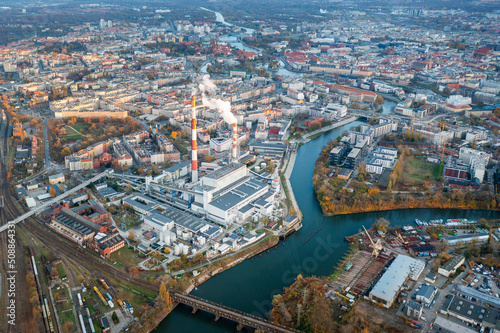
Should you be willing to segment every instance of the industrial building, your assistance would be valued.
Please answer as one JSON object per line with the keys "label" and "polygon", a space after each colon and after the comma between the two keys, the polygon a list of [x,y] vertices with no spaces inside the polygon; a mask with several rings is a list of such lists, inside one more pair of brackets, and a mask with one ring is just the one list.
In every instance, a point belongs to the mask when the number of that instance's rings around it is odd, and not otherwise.
{"label": "industrial building", "polygon": [[422,261],[418,260],[405,255],[398,255],[390,265],[386,271],[372,289],[369,294],[369,297],[373,302],[380,303],[387,308],[391,307],[403,285],[409,279],[416,281],[424,269],[426,264]]}
{"label": "industrial building", "polygon": [[449,245],[460,245],[469,243],[474,242],[483,243],[487,241],[489,237],[489,234],[484,232],[477,232],[479,233],[470,234],[466,234],[454,236],[449,236],[445,237],[445,239]]}
{"label": "industrial building", "polygon": [[[193,210],[206,215],[209,218],[222,224],[227,225],[232,224],[238,217],[240,208],[248,214],[253,213],[259,203],[257,199],[262,199],[264,195],[266,203],[260,203],[260,205],[265,205],[271,202],[274,197],[274,193],[269,193],[269,186],[265,183],[249,176],[249,172],[246,166],[238,163],[231,163],[203,177],[199,186],[200,194],[195,196],[195,201],[191,206]],[[242,208],[250,204],[255,208],[250,208],[251,212]]]}
{"label": "industrial building", "polygon": [[448,277],[456,271],[460,266],[464,264],[465,260],[465,257],[460,255],[454,255],[441,267],[438,269],[438,273],[447,277]]}
{"label": "industrial building", "polygon": [[440,312],[445,315],[451,316],[475,326],[483,326],[489,328],[493,328],[498,327],[497,324],[500,324],[500,311],[492,307],[486,307],[473,302],[468,301],[460,297],[452,295],[447,295]]}

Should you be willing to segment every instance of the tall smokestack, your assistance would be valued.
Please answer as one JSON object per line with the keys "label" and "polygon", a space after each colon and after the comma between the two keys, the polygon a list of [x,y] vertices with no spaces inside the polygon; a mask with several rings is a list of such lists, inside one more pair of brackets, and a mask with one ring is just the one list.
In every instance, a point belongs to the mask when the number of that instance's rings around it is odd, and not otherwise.
{"label": "tall smokestack", "polygon": [[232,153],[232,157],[234,162],[237,162],[237,142],[238,138],[237,129],[237,123],[234,123],[233,126],[233,142]]}
{"label": "tall smokestack", "polygon": [[197,153],[197,147],[196,126],[196,117],[195,102],[195,98],[196,97],[192,96],[192,145],[191,149],[192,155],[192,172],[191,177],[192,183],[196,183],[198,180],[198,174]]}

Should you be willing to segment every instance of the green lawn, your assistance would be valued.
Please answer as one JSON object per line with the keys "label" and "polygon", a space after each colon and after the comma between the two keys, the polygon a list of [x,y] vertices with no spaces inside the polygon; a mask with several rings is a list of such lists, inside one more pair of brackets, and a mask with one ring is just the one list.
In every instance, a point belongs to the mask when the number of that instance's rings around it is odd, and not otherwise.
{"label": "green lawn", "polygon": [[60,278],[64,277],[68,276],[67,275],[63,266],[62,263],[60,263],[56,265],[57,271],[58,269],[59,276]]}
{"label": "green lawn", "polygon": [[77,140],[81,139],[82,135],[78,131],[80,130],[75,127],[82,126],[84,125],[75,125],[74,127],[66,126],[66,133],[65,137],[68,139],[72,139]]}
{"label": "green lawn", "polygon": [[116,251],[111,254],[111,260],[119,263],[123,265],[128,268],[133,266],[137,266],[140,262],[144,260],[143,258],[139,258],[137,257],[139,253],[138,252],[134,252],[133,249],[130,249],[126,246]]}
{"label": "green lawn", "polygon": [[405,162],[404,170],[402,176],[406,182],[418,182],[426,180],[438,180],[441,176],[443,165],[439,164],[428,162],[422,159],[418,159],[414,157],[409,157]]}
{"label": "green lawn", "polygon": [[81,132],[81,130],[86,126],[83,124],[77,124],[73,126],[72,126],[76,131]]}

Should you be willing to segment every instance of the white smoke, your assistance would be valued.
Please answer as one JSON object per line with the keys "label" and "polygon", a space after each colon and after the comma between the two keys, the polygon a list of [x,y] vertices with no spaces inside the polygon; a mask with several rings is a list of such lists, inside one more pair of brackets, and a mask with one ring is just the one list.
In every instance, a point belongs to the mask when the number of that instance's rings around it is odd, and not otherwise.
{"label": "white smoke", "polygon": [[207,92],[212,93],[217,90],[217,86],[210,80],[210,76],[208,74],[203,76],[202,81],[199,85],[199,90],[202,96],[202,102],[204,106],[209,108],[213,110],[217,110],[221,115],[226,123],[232,125],[237,122],[236,118],[231,112],[231,106],[230,102],[224,101],[220,99],[208,98],[206,95]]}
{"label": "white smoke", "polygon": [[207,92],[211,93],[216,91],[217,90],[217,86],[210,80],[210,76],[207,74],[202,77],[202,81],[199,85],[199,89],[202,95],[203,95]]}

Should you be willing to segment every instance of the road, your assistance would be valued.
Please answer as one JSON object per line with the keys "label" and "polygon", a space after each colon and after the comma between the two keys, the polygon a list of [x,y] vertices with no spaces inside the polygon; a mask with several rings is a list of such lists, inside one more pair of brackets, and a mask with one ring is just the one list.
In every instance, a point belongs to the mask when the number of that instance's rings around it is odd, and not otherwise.
{"label": "road", "polygon": [[0,227],[0,232],[6,230],[11,225],[16,224],[37,213],[56,203],[60,202],[61,200],[78,191],[84,188],[88,185],[110,174],[108,169],[90,179],[89,180],[58,196],[33,210],[29,211],[22,215],[10,221],[6,224]]}
{"label": "road", "polygon": [[292,142],[303,143],[301,142],[306,142],[309,137],[319,133],[325,132],[345,125],[352,122],[356,121],[359,117],[353,116],[350,117],[345,119],[327,126],[321,128],[306,134],[301,137],[295,141],[295,140]]}

